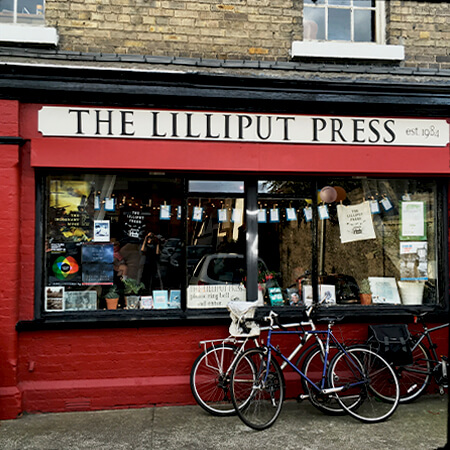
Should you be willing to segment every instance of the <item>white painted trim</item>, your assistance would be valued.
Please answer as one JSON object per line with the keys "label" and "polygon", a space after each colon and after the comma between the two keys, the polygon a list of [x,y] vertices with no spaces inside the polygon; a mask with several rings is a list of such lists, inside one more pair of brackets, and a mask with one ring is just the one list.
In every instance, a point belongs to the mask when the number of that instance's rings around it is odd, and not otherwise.
{"label": "white painted trim", "polygon": [[293,41],[291,51],[291,57],[308,57],[325,58],[340,59],[344,58],[351,59],[360,59],[369,60],[373,59],[380,60],[404,60],[405,56],[404,51],[404,47],[400,45],[381,45],[373,43],[330,42],[300,41]]}
{"label": "white painted trim", "polygon": [[6,42],[29,43],[38,44],[57,45],[59,37],[56,28],[45,27],[14,24],[2,24],[0,27],[0,42]]}

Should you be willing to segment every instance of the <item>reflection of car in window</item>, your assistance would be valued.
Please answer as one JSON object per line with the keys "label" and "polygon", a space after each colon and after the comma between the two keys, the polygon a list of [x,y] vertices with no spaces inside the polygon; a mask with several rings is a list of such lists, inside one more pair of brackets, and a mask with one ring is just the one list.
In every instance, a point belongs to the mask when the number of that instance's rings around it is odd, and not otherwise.
{"label": "reflection of car in window", "polygon": [[[244,283],[246,276],[246,263],[243,255],[232,253],[218,253],[204,256],[197,265],[191,278],[189,284],[193,285],[210,284],[237,284]],[[259,271],[267,271],[267,267],[263,261],[259,259]]]}
{"label": "reflection of car in window", "polygon": [[[197,245],[195,246],[188,246],[187,249],[187,262],[186,260],[188,274],[192,274],[194,268],[202,257],[209,254],[213,251],[213,247],[210,245]],[[182,255],[182,247],[178,246],[171,255],[169,263],[172,268],[179,268],[181,263]]]}

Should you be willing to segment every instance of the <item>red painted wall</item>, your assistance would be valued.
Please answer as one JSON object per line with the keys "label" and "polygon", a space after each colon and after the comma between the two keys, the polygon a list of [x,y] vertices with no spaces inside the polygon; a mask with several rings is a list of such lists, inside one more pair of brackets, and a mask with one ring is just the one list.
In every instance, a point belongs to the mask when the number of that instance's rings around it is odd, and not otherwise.
{"label": "red painted wall", "polygon": [[[33,164],[40,166],[81,167],[123,167],[176,168],[193,169],[217,167],[218,163],[226,163],[229,170],[273,170],[290,171],[301,170],[337,172],[359,170],[368,173],[389,168],[391,172],[402,171],[442,174],[450,172],[448,149],[383,149],[333,148],[323,147],[304,163],[301,157],[313,153],[309,147],[301,149],[264,145],[227,144],[224,148],[216,146],[213,157],[210,143],[183,145],[183,155],[176,143],[134,141],[123,150],[124,141],[42,139],[36,134],[38,105],[20,105],[16,102],[0,101],[0,135],[21,136],[25,138],[38,138],[20,148],[16,146],[1,146],[0,169],[0,198],[3,209],[0,219],[1,241],[4,268],[0,294],[0,418],[13,418],[23,411],[40,412],[139,407],[157,404],[185,404],[194,402],[189,387],[189,375],[192,364],[201,350],[197,345],[200,340],[227,337],[227,327],[191,326],[80,330],[45,331],[16,333],[15,326],[18,320],[31,320],[34,316],[34,269],[35,185]],[[367,337],[367,324],[341,326],[344,338],[363,340]],[[288,396],[299,394],[300,385],[296,376],[288,375]],[[448,335],[446,330],[439,333],[437,341],[443,353],[448,353]],[[436,152],[432,158],[424,158],[422,152]],[[244,165],[237,164],[245,151]]]}
{"label": "red painted wall", "polygon": [[[18,342],[15,326],[18,319],[18,307],[17,300],[19,296],[20,284],[20,271],[19,236],[20,222],[19,197],[20,173],[19,147],[15,145],[2,145],[0,160],[0,203],[2,210],[0,217],[0,229],[2,238],[0,242],[0,251],[2,262],[2,281],[0,285],[0,418],[9,418],[17,416],[21,410],[21,402],[20,393],[17,387],[18,376],[17,372]],[[18,102],[1,100],[0,105],[0,136],[18,137],[19,133],[19,107]]]}

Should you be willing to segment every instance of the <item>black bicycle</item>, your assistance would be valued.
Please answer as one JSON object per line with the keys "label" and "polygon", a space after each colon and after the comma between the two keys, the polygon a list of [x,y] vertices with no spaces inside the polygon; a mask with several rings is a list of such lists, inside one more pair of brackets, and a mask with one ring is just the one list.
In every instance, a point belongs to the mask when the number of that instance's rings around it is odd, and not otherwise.
{"label": "black bicycle", "polygon": [[[430,328],[427,325],[424,318],[427,312],[415,314],[415,321],[422,325],[422,330],[412,334],[411,339],[412,364],[393,366],[397,376],[400,388],[400,403],[407,403],[416,399],[425,392],[432,379],[434,379],[439,388],[441,395],[448,389],[448,356],[443,355],[439,355],[437,350],[438,346],[433,342],[431,334],[436,331],[450,326],[447,323]],[[390,400],[386,396],[385,400]]]}

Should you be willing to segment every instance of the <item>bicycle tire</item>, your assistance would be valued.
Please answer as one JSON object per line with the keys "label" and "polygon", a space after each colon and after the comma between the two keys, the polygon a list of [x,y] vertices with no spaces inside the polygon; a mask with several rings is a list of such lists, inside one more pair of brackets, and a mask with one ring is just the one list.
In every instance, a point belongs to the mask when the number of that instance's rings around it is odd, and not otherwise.
{"label": "bicycle tire", "polygon": [[[231,378],[231,395],[233,404],[236,411],[241,420],[248,426],[256,430],[262,430],[268,428],[273,425],[281,412],[285,394],[284,390],[285,388],[283,375],[280,367],[277,361],[272,357],[270,359],[268,376],[266,370],[269,359],[269,353],[266,349],[254,348],[246,351],[241,355],[233,368]],[[252,366],[250,371],[246,358],[252,362]]]}
{"label": "bicycle tire", "polygon": [[400,388],[400,403],[407,403],[415,400],[425,392],[431,380],[431,357],[426,347],[421,342],[412,350],[412,356],[413,360],[412,364],[403,366],[394,366],[394,371],[396,372]]}
{"label": "bicycle tire", "polygon": [[210,347],[200,354],[197,358],[192,367],[190,377],[190,385],[192,393],[196,401],[204,410],[213,415],[218,416],[229,416],[235,414],[235,409],[231,400],[230,389],[230,380],[231,370],[230,366],[240,348],[231,344],[223,344],[218,346]]}
{"label": "bicycle tire", "polygon": [[[341,405],[334,394],[327,395],[316,392],[309,382],[302,377],[301,381],[303,392],[307,395],[309,400],[312,405],[324,413],[330,415],[346,415],[346,410]],[[320,387],[324,365],[322,349],[319,345],[313,345],[313,347],[304,359],[304,362],[301,370],[306,377]],[[297,362],[297,366],[302,358],[301,356]],[[329,359],[328,365],[329,367],[331,359]]]}
{"label": "bicycle tire", "polygon": [[[399,403],[400,390],[396,374],[391,366],[381,357],[367,348],[361,347],[353,347],[337,354],[330,363],[329,382],[331,387],[344,389],[336,394],[337,398],[343,407],[348,413],[362,422],[371,423],[381,422],[389,418],[395,411]],[[356,406],[348,400],[353,395],[361,396],[362,401]],[[390,398],[390,401],[385,401],[382,396]]]}

